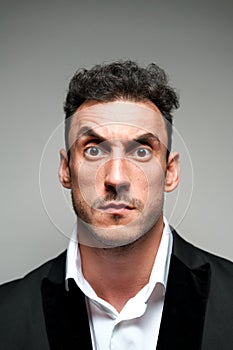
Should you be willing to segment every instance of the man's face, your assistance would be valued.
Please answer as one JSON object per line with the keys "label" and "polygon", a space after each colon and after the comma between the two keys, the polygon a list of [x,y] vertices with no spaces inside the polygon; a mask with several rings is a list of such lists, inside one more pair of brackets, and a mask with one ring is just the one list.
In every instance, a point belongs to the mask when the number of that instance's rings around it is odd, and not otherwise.
{"label": "man's face", "polygon": [[106,247],[126,245],[138,239],[148,232],[154,229],[159,219],[162,215],[167,168],[166,155],[167,135],[165,122],[160,112],[150,101],[142,102],[117,101],[105,103],[90,101],[79,107],[72,119],[69,135],[70,153],[70,161],[68,165],[64,149],[61,153],[60,179],[63,185],[71,190],[73,206],[79,220],[80,232],[84,232],[83,240],[87,234],[91,237],[91,244],[99,243]]}

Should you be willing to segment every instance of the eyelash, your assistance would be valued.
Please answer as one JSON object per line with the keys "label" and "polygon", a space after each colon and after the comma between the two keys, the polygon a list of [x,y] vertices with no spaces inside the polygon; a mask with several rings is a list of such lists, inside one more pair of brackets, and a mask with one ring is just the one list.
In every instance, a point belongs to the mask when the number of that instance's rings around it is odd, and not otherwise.
{"label": "eyelash", "polygon": [[96,157],[89,154],[88,155],[88,151],[90,151],[90,150],[95,148],[97,150],[102,152],[103,155],[105,153],[100,147],[96,146],[90,146],[88,147],[84,150],[84,152],[85,154],[92,158],[94,158]]}
{"label": "eyelash", "polygon": [[[132,149],[125,153],[128,153],[133,158],[139,159],[142,161],[150,159],[152,152],[153,151],[149,148],[145,146],[142,145]],[[95,159],[99,159],[99,157],[103,157],[108,153],[107,150],[105,150],[97,145],[87,147],[84,151],[84,153],[87,157],[88,158],[95,160]],[[146,156],[141,157],[138,155],[135,154],[140,150],[144,150],[146,152]],[[98,150],[98,154],[94,155],[91,155],[89,152],[94,149]],[[100,153],[102,154],[99,154]]]}

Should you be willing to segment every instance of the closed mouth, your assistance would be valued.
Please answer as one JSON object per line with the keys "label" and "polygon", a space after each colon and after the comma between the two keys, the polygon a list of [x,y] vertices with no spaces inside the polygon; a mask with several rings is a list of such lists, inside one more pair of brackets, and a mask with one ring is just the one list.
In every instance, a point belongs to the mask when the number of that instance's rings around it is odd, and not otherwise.
{"label": "closed mouth", "polygon": [[119,202],[111,202],[107,204],[99,207],[99,209],[105,211],[109,213],[117,213],[129,211],[134,209],[136,209],[127,203]]}

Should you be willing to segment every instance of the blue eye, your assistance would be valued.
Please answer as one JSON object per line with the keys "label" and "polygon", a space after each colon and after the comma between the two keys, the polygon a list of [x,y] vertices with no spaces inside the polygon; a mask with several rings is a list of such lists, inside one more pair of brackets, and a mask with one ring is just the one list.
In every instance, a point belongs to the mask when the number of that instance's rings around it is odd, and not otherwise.
{"label": "blue eye", "polygon": [[86,149],[85,150],[85,155],[91,158],[95,158],[103,156],[104,152],[99,148],[95,146],[91,146]]}

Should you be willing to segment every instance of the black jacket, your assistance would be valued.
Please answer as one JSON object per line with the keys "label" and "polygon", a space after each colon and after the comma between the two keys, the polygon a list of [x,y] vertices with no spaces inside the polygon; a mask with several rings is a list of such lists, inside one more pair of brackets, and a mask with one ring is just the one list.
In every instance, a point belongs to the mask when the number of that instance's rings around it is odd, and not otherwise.
{"label": "black jacket", "polygon": [[[180,237],[177,233],[173,231],[174,242],[164,306],[158,341],[156,350],[233,350],[233,263],[195,247]],[[70,292],[65,291],[65,273],[66,252],[47,262],[21,279],[0,285],[0,349],[5,350],[65,350],[92,350],[87,312],[84,295],[76,285],[70,281]]]}

